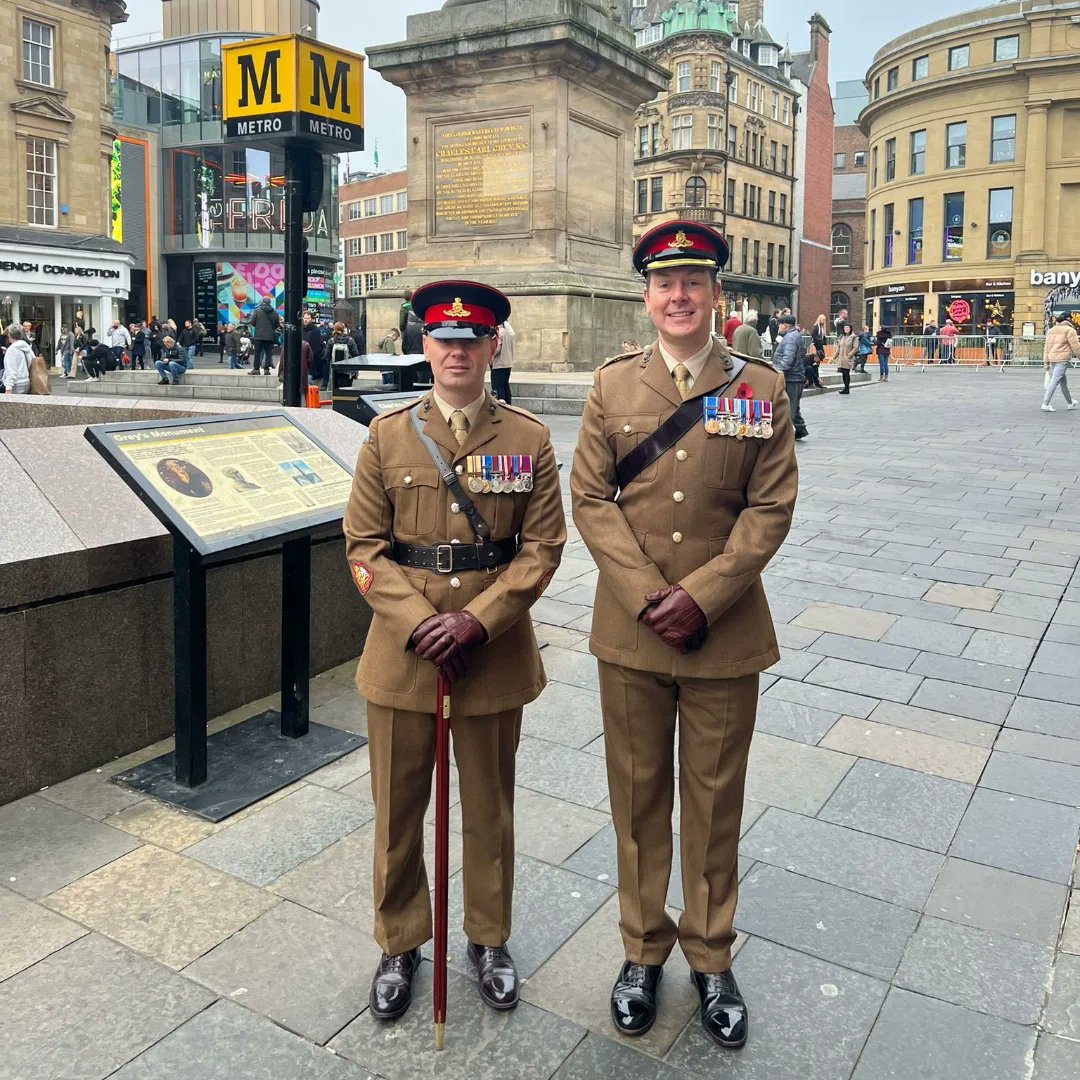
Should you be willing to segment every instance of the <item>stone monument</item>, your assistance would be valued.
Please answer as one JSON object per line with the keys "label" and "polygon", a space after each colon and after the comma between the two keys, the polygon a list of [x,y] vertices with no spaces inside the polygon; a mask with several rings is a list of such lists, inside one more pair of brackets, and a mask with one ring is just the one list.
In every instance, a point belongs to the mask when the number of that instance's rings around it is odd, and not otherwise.
{"label": "stone monument", "polygon": [[402,289],[436,278],[478,278],[503,290],[512,300],[517,337],[515,368],[539,370],[591,369],[629,337],[651,340],[652,332],[641,303],[641,282],[631,269],[633,128],[635,107],[669,85],[670,74],[637,52],[631,32],[612,18],[603,0],[448,0],[442,10],[408,17],[406,41],[369,49],[370,66],[407,93],[409,263],[407,271],[368,297],[368,338],[396,324]]}

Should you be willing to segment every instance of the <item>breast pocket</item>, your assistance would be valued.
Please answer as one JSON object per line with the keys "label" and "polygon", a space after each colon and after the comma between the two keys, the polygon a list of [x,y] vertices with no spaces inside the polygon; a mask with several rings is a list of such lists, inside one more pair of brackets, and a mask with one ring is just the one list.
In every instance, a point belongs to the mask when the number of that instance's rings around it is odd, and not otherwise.
{"label": "breast pocket", "polygon": [[[621,462],[626,455],[647,438],[659,427],[660,419],[659,414],[634,414],[630,415],[610,415],[605,417],[605,434],[613,450],[616,462]],[[632,483],[646,483],[652,481],[657,473],[657,466],[655,462],[641,471]]]}
{"label": "breast pocket", "polygon": [[745,486],[757,455],[758,447],[756,440],[748,438],[740,440],[730,436],[708,436],[706,440],[702,478],[706,486],[724,489],[738,489]]}
{"label": "breast pocket", "polygon": [[436,470],[431,467],[415,466],[411,467],[387,467],[383,472],[386,491],[393,508],[393,535],[398,538],[429,536],[434,533],[438,517],[441,480]]}

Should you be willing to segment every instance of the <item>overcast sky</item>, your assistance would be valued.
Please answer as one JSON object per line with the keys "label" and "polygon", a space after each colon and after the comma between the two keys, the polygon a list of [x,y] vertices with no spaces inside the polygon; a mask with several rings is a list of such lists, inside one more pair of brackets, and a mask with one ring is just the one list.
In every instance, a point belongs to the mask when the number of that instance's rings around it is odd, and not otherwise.
{"label": "overcast sky", "polygon": [[[766,25],[774,38],[796,51],[807,49],[807,19],[817,6],[833,30],[830,54],[830,81],[862,78],[876,50],[889,39],[934,19],[982,6],[977,0],[910,0],[890,5],[877,0],[822,0],[816,5],[805,0],[766,0]],[[442,0],[322,0],[318,37],[359,53],[370,46],[405,39],[406,15],[440,8]],[[380,169],[395,169],[405,166],[404,95],[369,70],[366,83],[365,124],[367,151],[352,154],[353,168],[370,168],[377,139]],[[116,31],[122,46],[124,37],[161,31],[161,0],[127,0],[130,20]]]}

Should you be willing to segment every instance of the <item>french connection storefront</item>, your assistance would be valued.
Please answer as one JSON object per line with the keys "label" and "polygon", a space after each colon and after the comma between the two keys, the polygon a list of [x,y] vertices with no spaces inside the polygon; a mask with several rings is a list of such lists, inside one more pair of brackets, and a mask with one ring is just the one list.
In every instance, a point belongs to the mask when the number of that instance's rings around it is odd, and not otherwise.
{"label": "french connection storefront", "polygon": [[17,243],[0,240],[0,317],[5,325],[30,321],[38,351],[50,361],[61,325],[95,327],[101,334],[114,319],[121,317],[130,290],[132,258],[110,242],[94,238],[105,250],[43,245],[39,243]]}

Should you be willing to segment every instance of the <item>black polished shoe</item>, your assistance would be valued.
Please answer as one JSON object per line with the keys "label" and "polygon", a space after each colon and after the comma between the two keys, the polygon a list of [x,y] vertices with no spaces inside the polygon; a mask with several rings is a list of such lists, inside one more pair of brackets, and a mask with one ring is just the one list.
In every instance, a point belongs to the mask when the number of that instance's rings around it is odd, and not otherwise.
{"label": "black polished shoe", "polygon": [[502,1011],[512,1009],[519,1003],[519,983],[516,965],[504,946],[482,946],[468,942],[468,958],[476,969],[478,990],[483,1001],[494,1009]]}
{"label": "black polished shoe", "polygon": [[411,1002],[412,978],[421,964],[421,950],[417,948],[408,952],[391,955],[384,954],[377,968],[369,996],[370,1009],[373,1016],[383,1020],[393,1020],[402,1016],[407,1010]]}
{"label": "black polished shoe", "polygon": [[656,995],[663,972],[663,965],[643,965],[626,960],[611,991],[610,1008],[613,1024],[620,1033],[629,1036],[639,1036],[645,1034],[654,1024],[657,1012]]}
{"label": "black polished shoe", "polygon": [[748,1011],[731,969],[718,973],[701,973],[691,970],[691,978],[698,990],[701,1001],[700,1013],[702,1025],[707,1034],[720,1046],[728,1048],[740,1048],[747,1042],[748,1026]]}

